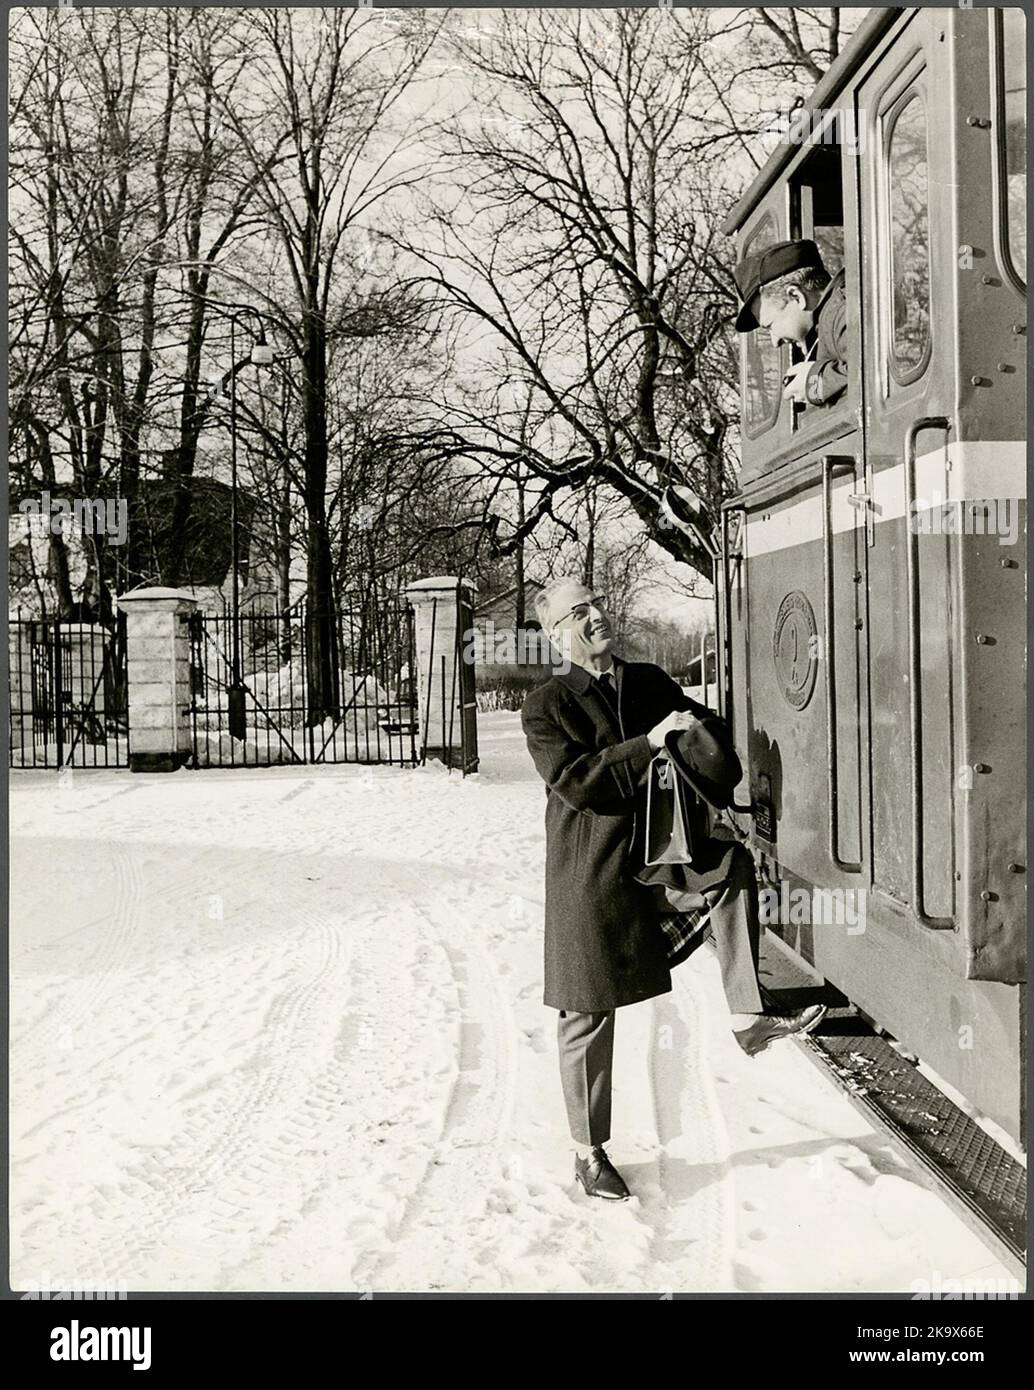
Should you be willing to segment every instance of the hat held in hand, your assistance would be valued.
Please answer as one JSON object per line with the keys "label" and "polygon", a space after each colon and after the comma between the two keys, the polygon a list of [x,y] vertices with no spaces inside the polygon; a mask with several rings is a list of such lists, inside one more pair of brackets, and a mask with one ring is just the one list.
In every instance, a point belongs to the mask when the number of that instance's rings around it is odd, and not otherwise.
{"label": "hat held in hand", "polygon": [[701,798],[717,809],[726,809],[732,804],[735,789],[742,777],[742,765],[734,750],[709,730],[706,723],[698,720],[690,730],[669,732],[664,747],[675,770]]}

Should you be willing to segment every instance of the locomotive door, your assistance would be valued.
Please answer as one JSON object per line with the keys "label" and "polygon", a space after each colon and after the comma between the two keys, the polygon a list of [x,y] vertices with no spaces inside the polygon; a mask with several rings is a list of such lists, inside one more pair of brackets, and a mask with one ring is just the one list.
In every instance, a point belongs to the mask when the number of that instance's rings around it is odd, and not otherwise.
{"label": "locomotive door", "polygon": [[873,886],[932,928],[952,927],[954,887],[949,535],[919,535],[913,519],[947,497],[949,411],[952,407],[952,214],[943,197],[953,182],[950,139],[938,138],[936,106],[949,81],[947,31],[950,21],[941,10],[918,11],[855,93],[864,139],[861,179],[863,366],[866,413],[865,493],[867,497],[868,531],[871,848]]}
{"label": "locomotive door", "polygon": [[[772,238],[814,238],[829,271],[844,270],[847,304],[848,390],[826,405],[792,409],[777,389],[790,362],[772,354],[773,404],[770,414],[755,406],[765,379],[759,366],[770,351],[761,332],[744,350],[744,465],[737,507],[744,517],[737,545],[743,556],[730,562],[725,600],[733,639],[730,656],[738,745],[750,770],[754,844],[788,874],[815,887],[856,891],[868,882],[869,840],[866,669],[866,535],[860,322],[856,307],[861,270],[858,246],[857,159],[847,139],[831,140],[823,130],[794,163],[785,184],[774,187],[745,228],[742,255],[770,228]],[[834,941],[835,933],[815,933],[816,958]]]}

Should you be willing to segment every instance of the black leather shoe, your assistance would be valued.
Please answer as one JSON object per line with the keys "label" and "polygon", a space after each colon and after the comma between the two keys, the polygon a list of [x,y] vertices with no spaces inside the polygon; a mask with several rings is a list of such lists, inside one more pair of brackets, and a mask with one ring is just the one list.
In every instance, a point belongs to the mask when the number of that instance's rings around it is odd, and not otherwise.
{"label": "black leather shoe", "polygon": [[748,1055],[753,1056],[764,1050],[771,1042],[783,1037],[809,1032],[821,1022],[827,1011],[827,1005],[813,1005],[785,1014],[760,1014],[747,1029],[734,1030],[734,1036],[739,1045]]}
{"label": "black leather shoe", "polygon": [[597,1146],[592,1148],[588,1159],[575,1158],[575,1176],[587,1195],[613,1201],[625,1200],[631,1195],[624,1181],[611,1163],[603,1147]]}

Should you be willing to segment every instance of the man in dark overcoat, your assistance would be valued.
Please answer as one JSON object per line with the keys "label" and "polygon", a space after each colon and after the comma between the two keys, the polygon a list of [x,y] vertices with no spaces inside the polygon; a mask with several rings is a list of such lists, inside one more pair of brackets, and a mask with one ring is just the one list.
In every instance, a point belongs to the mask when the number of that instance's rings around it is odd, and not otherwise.
{"label": "man in dark overcoat", "polygon": [[[558,1033],[561,1078],[571,1132],[577,1146],[575,1175],[589,1195],[621,1200],[630,1193],[603,1149],[610,1137],[614,1010],[670,991],[668,938],[660,925],[664,890],[636,880],[642,864],[635,837],[636,812],[642,813],[651,762],[673,732],[697,750],[699,765],[713,776],[738,781],[742,772],[724,721],[691,698],[656,664],[626,662],[612,655],[614,637],[602,600],[575,578],[563,578],[550,583],[535,599],[539,620],[567,666],[529,694],[522,709],[522,725],[535,766],[546,783],[545,1004],[559,1010]],[[691,869],[680,869],[680,887],[708,908],[734,1031],[743,1049],[753,1055],[774,1039],[816,1025],[825,1010],[815,1007],[784,1015],[768,1013],[757,975],[759,921],[753,861],[742,843],[714,838],[698,846]]]}

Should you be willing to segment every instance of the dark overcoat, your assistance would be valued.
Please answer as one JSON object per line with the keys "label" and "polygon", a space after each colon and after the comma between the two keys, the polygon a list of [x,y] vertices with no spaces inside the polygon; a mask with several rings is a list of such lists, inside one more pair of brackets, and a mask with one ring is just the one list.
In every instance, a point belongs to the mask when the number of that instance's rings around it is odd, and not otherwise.
{"label": "dark overcoat", "polygon": [[805,388],[807,401],[813,405],[829,405],[838,399],[848,384],[847,342],[848,336],[848,307],[844,271],[840,270],[833,276],[814,309],[815,361],[808,375]]}
{"label": "dark overcoat", "polygon": [[[532,758],[546,785],[545,970],[544,1003],[557,1009],[597,1013],[653,997],[671,990],[666,941],[659,922],[664,890],[636,883],[634,875],[640,864],[636,823],[642,820],[649,769],[655,753],[645,735],[673,710],[689,710],[731,748],[723,720],[689,697],[659,666],[614,659],[619,708],[615,714],[590,672],[576,665],[529,693],[522,708],[522,724]],[[716,885],[728,877],[731,843],[713,839],[685,874],[686,888],[696,892]]]}

